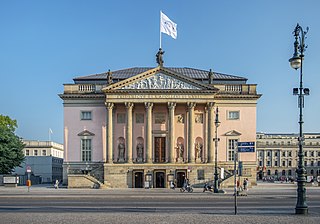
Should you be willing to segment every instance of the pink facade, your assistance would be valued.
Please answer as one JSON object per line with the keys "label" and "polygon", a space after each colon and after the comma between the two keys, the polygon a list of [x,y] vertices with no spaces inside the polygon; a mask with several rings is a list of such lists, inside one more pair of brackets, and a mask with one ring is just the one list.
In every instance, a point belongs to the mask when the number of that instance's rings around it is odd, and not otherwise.
{"label": "pink facade", "polygon": [[[102,183],[107,183],[112,187],[143,187],[147,180],[152,187],[168,187],[169,181],[177,180],[179,186],[183,181],[187,177],[197,181],[212,179],[215,162],[215,151],[217,150],[218,167],[232,172],[234,161],[234,154],[237,150],[237,142],[255,142],[256,136],[256,105],[260,95],[256,93],[256,85],[246,84],[246,78],[220,74],[216,74],[216,85],[212,79],[212,73],[201,70],[184,68],[183,69],[173,68],[168,69],[160,66],[152,69],[142,68],[135,68],[116,71],[113,83],[111,73],[99,74],[75,79],[75,84],[65,85],[65,90],[61,97],[64,101],[65,162],[66,176],[75,174],[92,172]],[[256,152],[249,152],[240,154],[240,160],[244,162],[245,175],[255,182]],[[216,127],[215,123],[217,107],[219,110],[218,116],[220,124],[217,129],[218,144],[216,149],[215,144]]]}

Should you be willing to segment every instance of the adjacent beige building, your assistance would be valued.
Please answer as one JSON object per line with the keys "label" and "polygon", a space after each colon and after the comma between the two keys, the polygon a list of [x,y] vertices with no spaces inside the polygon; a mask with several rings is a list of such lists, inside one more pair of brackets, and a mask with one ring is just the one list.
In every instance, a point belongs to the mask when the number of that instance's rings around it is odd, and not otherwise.
{"label": "adjacent beige building", "polygon": [[[279,134],[257,133],[257,178],[260,179],[267,178],[278,179],[291,178],[296,179],[296,172],[298,157],[298,134]],[[320,133],[304,133],[305,143],[303,147],[304,153],[304,164],[309,178],[314,177],[320,176]]]}

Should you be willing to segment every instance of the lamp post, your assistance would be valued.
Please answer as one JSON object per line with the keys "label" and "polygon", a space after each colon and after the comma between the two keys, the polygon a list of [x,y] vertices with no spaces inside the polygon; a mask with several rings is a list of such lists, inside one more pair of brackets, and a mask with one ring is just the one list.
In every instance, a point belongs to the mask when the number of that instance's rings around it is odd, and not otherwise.
{"label": "lamp post", "polygon": [[218,160],[217,156],[218,146],[218,140],[219,142],[218,134],[217,130],[220,125],[219,116],[218,111],[219,113],[218,106],[216,109],[215,126],[215,140],[214,138],[215,144],[215,164],[214,181],[214,193],[219,193],[218,184]]}
{"label": "lamp post", "polygon": [[300,84],[299,88],[293,88],[293,94],[298,96],[299,120],[299,133],[298,142],[299,146],[298,157],[299,157],[298,166],[296,170],[297,176],[297,203],[295,209],[295,214],[308,214],[308,207],[306,201],[306,190],[305,186],[306,182],[306,170],[304,166],[304,159],[303,146],[304,140],[303,129],[303,118],[304,96],[309,94],[309,88],[303,88],[303,80],[302,82],[303,74],[303,69],[302,71],[303,66],[304,52],[308,46],[305,46],[305,37],[308,31],[308,26],[305,32],[298,23],[293,33],[295,37],[294,48],[294,52],[293,57],[289,59],[290,64],[292,68],[296,70],[300,67]]}

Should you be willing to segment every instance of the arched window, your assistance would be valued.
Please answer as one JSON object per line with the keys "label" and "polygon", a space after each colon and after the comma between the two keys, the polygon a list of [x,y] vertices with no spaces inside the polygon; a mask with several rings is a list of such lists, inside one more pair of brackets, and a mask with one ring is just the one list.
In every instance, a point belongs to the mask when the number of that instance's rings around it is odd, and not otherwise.
{"label": "arched window", "polygon": [[282,170],[282,176],[285,176],[286,175],[286,171],[284,170]]}

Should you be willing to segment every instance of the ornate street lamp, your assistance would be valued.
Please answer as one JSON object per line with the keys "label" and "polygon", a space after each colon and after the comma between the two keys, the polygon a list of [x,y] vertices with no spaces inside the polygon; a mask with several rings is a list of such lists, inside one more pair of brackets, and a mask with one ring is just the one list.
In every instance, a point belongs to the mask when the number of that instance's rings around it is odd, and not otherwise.
{"label": "ornate street lamp", "polygon": [[289,60],[291,67],[296,70],[300,67],[300,88],[293,88],[293,94],[298,96],[298,106],[300,114],[299,115],[299,135],[298,139],[299,145],[298,158],[299,156],[298,166],[296,170],[297,176],[297,202],[295,210],[295,214],[308,214],[308,207],[306,201],[306,187],[305,189],[306,181],[306,170],[304,166],[304,160],[303,145],[304,141],[303,128],[302,130],[303,124],[303,118],[304,96],[309,94],[309,88],[303,88],[303,84],[302,80],[303,76],[303,72],[302,68],[304,56],[304,52],[308,46],[305,46],[305,37],[308,31],[308,26],[305,32],[302,28],[298,23],[293,33],[295,37],[294,48],[294,52],[293,57]]}
{"label": "ornate street lamp", "polygon": [[219,116],[218,111],[219,113],[218,106],[216,109],[215,127],[215,140],[214,138],[215,144],[215,165],[214,182],[214,193],[219,193],[218,184],[218,179],[219,181],[218,174],[218,160],[217,156],[218,146],[218,142],[220,139],[218,137],[218,132],[217,130],[220,125]]}

